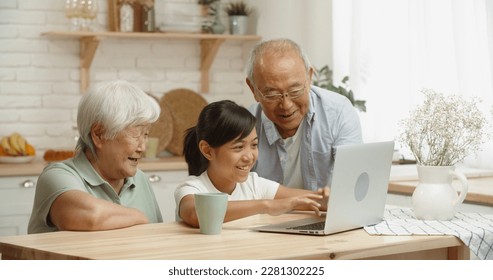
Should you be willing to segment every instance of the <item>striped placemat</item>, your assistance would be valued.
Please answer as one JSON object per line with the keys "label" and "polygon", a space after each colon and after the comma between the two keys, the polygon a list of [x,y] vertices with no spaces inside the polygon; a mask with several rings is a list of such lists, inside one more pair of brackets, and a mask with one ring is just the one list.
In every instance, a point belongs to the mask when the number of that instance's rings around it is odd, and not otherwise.
{"label": "striped placemat", "polygon": [[493,259],[493,215],[478,213],[470,213],[458,212],[453,219],[448,221],[426,220],[420,220],[416,219],[412,209],[408,208],[386,208],[383,221],[373,226],[368,226],[364,228],[366,232],[372,235],[452,235],[457,237],[462,240],[479,259]]}

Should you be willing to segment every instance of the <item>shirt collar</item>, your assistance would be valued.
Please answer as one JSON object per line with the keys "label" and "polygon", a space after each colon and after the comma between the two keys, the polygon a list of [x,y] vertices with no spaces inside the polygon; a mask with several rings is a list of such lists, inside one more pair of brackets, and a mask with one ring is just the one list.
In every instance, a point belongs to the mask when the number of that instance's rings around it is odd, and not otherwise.
{"label": "shirt collar", "polygon": [[306,122],[310,124],[313,122],[315,115],[314,107],[315,108],[314,100],[316,97],[315,91],[317,90],[317,87],[313,86],[310,87],[309,96],[309,103],[310,105],[307,114],[305,118],[308,121]]}
{"label": "shirt collar", "polygon": [[[96,171],[90,162],[87,158],[84,152],[80,151],[76,155],[73,160],[74,165],[78,171],[80,175],[89,185],[94,186],[99,186],[105,184],[109,186],[109,183],[102,178]],[[135,182],[133,177],[126,177],[124,184],[123,189],[125,189],[132,186],[136,186]]]}
{"label": "shirt collar", "polygon": [[266,137],[270,146],[271,145],[273,144],[280,139],[281,139],[281,137],[274,123],[267,117],[263,111],[262,110],[261,118],[262,124],[264,128]]}

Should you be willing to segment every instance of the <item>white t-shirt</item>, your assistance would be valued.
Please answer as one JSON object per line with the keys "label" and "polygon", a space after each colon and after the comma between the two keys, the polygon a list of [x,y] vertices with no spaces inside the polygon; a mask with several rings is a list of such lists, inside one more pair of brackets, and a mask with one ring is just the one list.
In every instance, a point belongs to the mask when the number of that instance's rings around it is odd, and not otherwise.
{"label": "white t-shirt", "polygon": [[[245,182],[237,183],[235,188],[231,195],[228,195],[228,201],[246,200],[269,199],[274,199],[280,184],[276,182],[258,176],[256,172],[251,172]],[[218,193],[219,191],[214,186],[210,180],[206,171],[199,176],[189,176],[185,182],[178,186],[174,193],[176,204],[176,216],[178,221],[178,212],[181,199],[187,195],[198,193]]]}
{"label": "white t-shirt", "polygon": [[296,133],[291,137],[284,139],[283,145],[287,153],[288,159],[286,162],[286,166],[283,170],[290,170],[290,172],[286,172],[283,179],[284,185],[288,187],[293,188],[303,189],[303,180],[301,172],[301,161],[300,156],[301,138],[299,136],[303,130],[303,121],[299,127]]}

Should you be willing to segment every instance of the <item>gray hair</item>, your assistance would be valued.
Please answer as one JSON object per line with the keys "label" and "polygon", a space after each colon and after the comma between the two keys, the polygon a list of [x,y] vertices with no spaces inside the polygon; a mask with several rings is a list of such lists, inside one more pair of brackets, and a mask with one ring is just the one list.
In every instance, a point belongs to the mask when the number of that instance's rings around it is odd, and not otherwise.
{"label": "gray hair", "polygon": [[158,119],[160,112],[160,108],[158,102],[135,85],[123,80],[116,80],[98,85],[97,87],[84,95],[81,99],[78,106],[77,120],[77,124],[79,132],[79,138],[76,147],[77,152],[85,151],[88,148],[96,156],[94,145],[91,136],[91,129],[95,124],[99,124],[103,126],[105,130],[104,135],[105,139],[114,139],[120,132],[129,127],[134,126],[152,123]]}
{"label": "gray hair", "polygon": [[246,67],[246,71],[247,77],[250,81],[254,82],[253,78],[253,74],[255,64],[258,63],[265,53],[270,52],[275,52],[279,54],[285,53],[289,51],[295,51],[300,57],[303,61],[307,72],[308,72],[311,66],[309,59],[304,50],[295,42],[289,39],[281,38],[283,39],[277,39],[259,42],[254,48],[251,53],[248,61]]}

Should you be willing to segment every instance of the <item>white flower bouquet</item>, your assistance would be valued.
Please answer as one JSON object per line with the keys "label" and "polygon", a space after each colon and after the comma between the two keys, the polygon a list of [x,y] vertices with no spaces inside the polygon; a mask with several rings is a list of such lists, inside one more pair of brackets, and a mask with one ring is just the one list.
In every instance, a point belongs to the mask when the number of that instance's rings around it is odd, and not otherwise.
{"label": "white flower bouquet", "polygon": [[488,123],[485,114],[482,113],[478,107],[480,100],[476,98],[467,99],[459,95],[451,95],[447,96],[429,89],[425,89],[421,91],[425,96],[424,103],[413,110],[410,114],[409,118],[402,120],[400,123],[402,131],[398,140],[408,146],[415,158],[418,165],[431,166],[452,166],[461,161],[467,156],[478,151],[482,145],[488,140],[491,134],[487,131]]}

